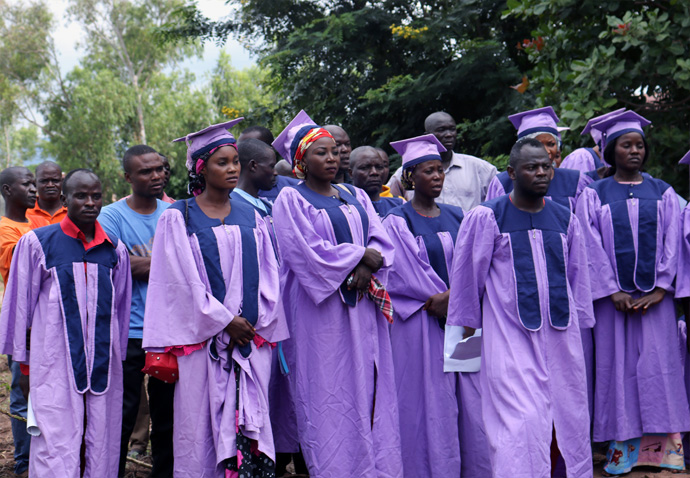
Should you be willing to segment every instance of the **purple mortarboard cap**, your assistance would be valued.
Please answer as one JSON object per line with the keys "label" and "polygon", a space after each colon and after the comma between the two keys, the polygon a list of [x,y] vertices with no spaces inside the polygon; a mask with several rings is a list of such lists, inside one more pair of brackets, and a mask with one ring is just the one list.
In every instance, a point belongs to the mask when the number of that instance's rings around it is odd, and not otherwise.
{"label": "purple mortarboard cap", "polygon": [[553,134],[560,139],[560,132],[557,123],[560,120],[551,106],[536,109],[515,114],[507,117],[518,131],[518,139],[533,133],[546,132]]}
{"label": "purple mortarboard cap", "polygon": [[593,129],[593,125],[611,117],[616,116],[622,113],[627,110],[625,108],[621,108],[607,113],[590,119],[583,130],[582,129],[581,135],[585,135],[589,133],[596,144],[599,145],[601,138],[601,133],[599,130]]}
{"label": "purple mortarboard cap", "polygon": [[690,166],[690,151],[688,151],[681,159],[678,164],[689,164]]}
{"label": "purple mortarboard cap", "polygon": [[297,148],[301,140],[311,129],[319,127],[309,116],[303,109],[295,117],[278,136],[274,141],[272,145],[285,160],[292,165]]}
{"label": "purple mortarboard cap", "polygon": [[592,128],[597,130],[601,134],[602,150],[612,141],[624,134],[632,132],[640,133],[644,137],[643,128],[651,124],[650,121],[633,111],[625,111],[617,115],[611,116],[593,125]]}
{"label": "purple mortarboard cap", "polygon": [[439,153],[448,151],[446,149],[432,133],[399,141],[389,143],[402,157],[402,165],[404,169],[426,161],[435,160],[442,160]]}
{"label": "purple mortarboard cap", "polygon": [[191,133],[183,137],[173,140],[173,142],[178,142],[185,141],[188,147],[186,165],[189,171],[195,166],[196,161],[199,157],[220,145],[225,144],[233,144],[236,142],[235,137],[227,130],[245,119],[241,117],[230,121],[209,126],[197,132]]}

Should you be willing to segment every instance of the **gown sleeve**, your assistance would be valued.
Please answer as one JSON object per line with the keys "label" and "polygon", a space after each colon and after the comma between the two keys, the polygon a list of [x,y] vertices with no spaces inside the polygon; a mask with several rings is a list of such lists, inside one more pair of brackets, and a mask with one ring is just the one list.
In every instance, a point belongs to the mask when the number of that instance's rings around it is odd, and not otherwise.
{"label": "gown sleeve", "polygon": [[680,234],[680,206],[675,192],[671,186],[662,194],[662,200],[660,204],[660,209],[661,239],[663,246],[659,252],[660,256],[657,261],[657,269],[656,286],[664,289],[668,291],[673,291],[673,283],[677,273],[679,250],[681,238]]}
{"label": "gown sleeve", "polygon": [[586,173],[595,169],[594,159],[589,152],[584,148],[578,148],[567,156],[565,157],[560,166],[560,168],[577,170],[582,173]]}
{"label": "gown sleeve", "polygon": [[461,224],[455,248],[450,279],[450,295],[447,322],[447,326],[465,326],[475,328],[482,328],[482,301],[494,254],[495,238],[500,234],[492,210],[482,206],[478,206],[468,213]]}
{"label": "gown sleeve", "polygon": [[676,298],[681,298],[690,297],[690,204],[683,209],[680,218],[680,234],[679,257],[677,269],[676,289],[675,294]]}
{"label": "gown sleeve", "polygon": [[274,206],[273,213],[277,241],[280,245],[281,262],[291,270],[312,301],[318,305],[335,293],[353,269],[357,266],[364,254],[366,247],[349,243],[336,244],[321,236],[315,227],[314,221],[319,220],[308,213],[314,208],[296,190],[285,188],[278,197]]}
{"label": "gown sleeve", "polygon": [[570,285],[572,297],[572,302],[575,306],[577,313],[578,321],[580,328],[592,328],[595,324],[595,320],[593,310],[593,305],[586,244],[579,221],[576,216],[571,214],[571,219],[568,231],[568,239],[567,278]]}
{"label": "gown sleeve", "polygon": [[255,327],[256,333],[269,342],[273,343],[287,339],[289,335],[285,319],[285,315],[280,296],[280,290],[278,264],[269,229],[273,224],[263,221],[257,216],[257,227],[255,231],[259,269],[259,317]]}
{"label": "gown sleeve", "polygon": [[388,215],[383,222],[388,232],[396,252],[395,262],[389,271],[387,289],[392,298],[396,314],[403,320],[407,319],[421,308],[430,296],[446,291],[446,287],[428,262],[422,260],[420,248],[416,239],[410,231],[405,220],[397,215]]}
{"label": "gown sleeve", "polygon": [[130,318],[132,282],[129,254],[125,244],[120,240],[117,248],[118,258],[118,263],[113,270],[113,282],[114,302],[118,322],[121,350],[123,361],[126,357]]}
{"label": "gown sleeve", "polygon": [[486,201],[505,195],[505,190],[498,177],[495,175],[489,184],[486,194]]}
{"label": "gown sleeve", "polygon": [[601,202],[595,190],[587,187],[581,195],[576,206],[576,215],[579,221],[587,250],[589,273],[591,284],[592,300],[602,299],[620,291],[613,266],[604,248],[601,233],[602,225],[600,221]]}
{"label": "gown sleeve", "polygon": [[12,355],[15,362],[29,363],[29,352],[26,341],[27,331],[32,325],[34,312],[41,289],[43,275],[47,273],[42,262],[43,253],[39,242],[34,233],[29,233],[20,238],[15,248],[14,255],[0,314],[0,353]]}
{"label": "gown sleeve", "polygon": [[160,217],[154,238],[145,313],[143,340],[143,348],[154,348],[198,344],[220,333],[235,317],[223,304],[215,298],[202,279],[190,245],[190,240],[194,240],[194,235],[190,238],[187,233],[182,213],[176,209],[169,208]]}
{"label": "gown sleeve", "polygon": [[367,247],[378,250],[382,254],[383,264],[381,268],[375,275],[385,283],[386,269],[390,267],[393,263],[395,255],[395,248],[382,222],[381,218],[376,211],[368,195],[362,189],[357,189],[357,198],[364,208],[368,216],[369,224],[368,236],[369,240]]}

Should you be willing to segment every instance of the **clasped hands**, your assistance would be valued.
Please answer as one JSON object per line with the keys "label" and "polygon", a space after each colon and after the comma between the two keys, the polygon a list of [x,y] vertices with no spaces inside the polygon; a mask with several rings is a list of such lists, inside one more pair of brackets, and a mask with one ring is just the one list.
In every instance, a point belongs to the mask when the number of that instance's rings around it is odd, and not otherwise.
{"label": "clasped hands", "polygon": [[643,315],[650,307],[659,303],[662,301],[667,291],[657,286],[654,290],[634,300],[631,295],[625,292],[621,291],[614,293],[610,297],[618,311],[625,312],[642,312]]}

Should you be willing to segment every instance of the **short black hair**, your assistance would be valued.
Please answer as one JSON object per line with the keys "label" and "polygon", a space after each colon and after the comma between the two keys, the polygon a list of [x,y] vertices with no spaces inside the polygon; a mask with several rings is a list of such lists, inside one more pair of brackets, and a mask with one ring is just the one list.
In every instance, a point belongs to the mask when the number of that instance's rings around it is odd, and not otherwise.
{"label": "short black hair", "polygon": [[76,175],[76,174],[85,173],[89,174],[93,176],[101,183],[100,179],[91,169],[85,168],[78,168],[68,172],[63,181],[62,188],[62,194],[66,197],[69,193],[69,187],[72,177]]}
{"label": "short black hair", "polygon": [[522,149],[528,146],[533,147],[540,148],[546,150],[544,146],[541,142],[534,138],[521,138],[514,144],[510,151],[509,166],[515,169],[517,165],[522,158]]}
{"label": "short black hair", "polygon": [[237,143],[237,147],[240,163],[243,168],[252,160],[257,161],[262,158],[269,152],[273,152],[273,148],[261,140],[253,138],[247,138]]}
{"label": "short black hair", "polygon": [[38,176],[40,170],[41,170],[48,167],[52,167],[56,168],[62,172],[62,170],[60,166],[56,162],[50,161],[44,161],[37,166],[35,170],[35,174]]}
{"label": "short black hair", "polygon": [[367,145],[363,145],[365,146],[360,146],[356,148],[350,153],[349,161],[349,168],[354,169],[361,155],[367,153],[373,152],[377,157],[381,157],[379,156],[377,148]]}
{"label": "short black hair", "polygon": [[[5,185],[12,186],[20,175],[28,173],[32,174],[29,169],[21,166],[13,166],[5,169],[0,172],[0,190]],[[2,194],[4,198],[4,190]]]}
{"label": "short black hair", "polygon": [[256,125],[245,128],[240,134],[254,133],[258,133],[259,138],[258,139],[266,144],[270,145],[274,142],[274,137],[272,133],[268,128],[259,125]]}
{"label": "short black hair", "polygon": [[159,154],[155,149],[147,145],[142,144],[138,144],[131,147],[126,151],[123,157],[122,161],[122,165],[125,172],[129,172],[129,163],[132,158],[140,156],[151,153]]}

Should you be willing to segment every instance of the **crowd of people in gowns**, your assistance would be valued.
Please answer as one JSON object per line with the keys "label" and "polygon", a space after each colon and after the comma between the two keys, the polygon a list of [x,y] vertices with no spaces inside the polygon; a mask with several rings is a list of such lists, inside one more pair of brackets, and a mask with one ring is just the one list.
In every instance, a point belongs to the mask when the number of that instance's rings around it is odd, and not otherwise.
{"label": "crowd of people in gowns", "polygon": [[517,137],[505,172],[477,157],[456,152],[457,131],[454,117],[442,111],[427,116],[422,135],[390,142],[403,164],[391,174],[387,151],[366,144],[352,149],[346,130],[336,125],[321,126],[302,110],[277,137],[261,125],[245,128],[237,140],[229,130],[243,118],[209,126],[174,140],[185,143],[190,198],[174,201],[164,191],[169,172],[164,155],[143,144],[128,149],[121,164],[132,194],[104,208],[102,180],[87,168],[70,171],[64,178],[56,163],[44,162],[35,171],[12,167],[0,172],[0,187],[7,207],[0,223],[0,271],[6,288],[0,316],[0,352],[8,355],[12,373],[11,411],[27,420],[12,419],[18,477],[123,477],[144,374],[148,373],[154,478],[269,478],[286,476],[289,462],[297,474],[314,477],[409,478],[592,478],[594,455],[602,455],[604,476],[623,475],[640,466],[683,472],[690,421],[687,328],[677,309],[690,310],[690,213],[686,202],[667,183],[643,171],[653,159],[644,133],[650,122],[633,111],[618,109],[591,119],[583,131],[594,142],[561,158],[562,131],[556,112],[549,106],[510,115]]}

